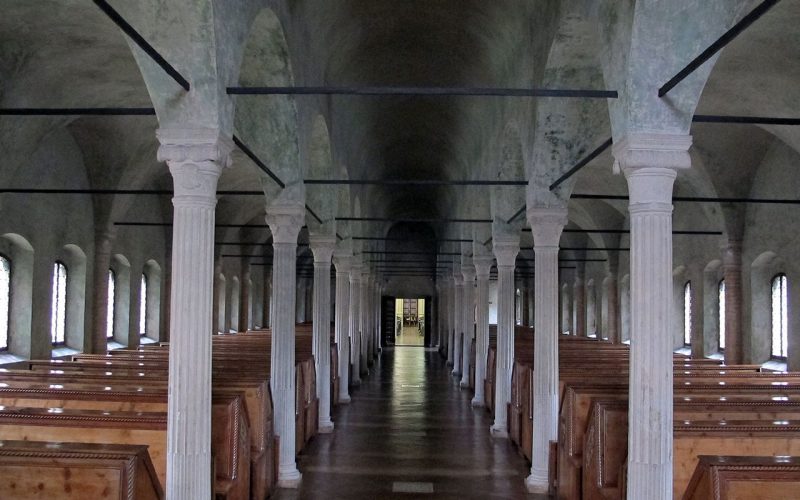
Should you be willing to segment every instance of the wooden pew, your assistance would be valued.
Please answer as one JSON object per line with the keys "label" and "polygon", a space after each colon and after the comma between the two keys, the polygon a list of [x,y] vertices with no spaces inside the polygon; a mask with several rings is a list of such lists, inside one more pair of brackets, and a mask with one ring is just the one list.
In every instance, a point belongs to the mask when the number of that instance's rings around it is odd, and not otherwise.
{"label": "wooden pew", "polygon": [[120,500],[163,500],[164,492],[156,473],[146,446],[50,442],[20,441],[0,441],[0,498],[20,500],[48,499],[55,500],[115,499]]}
{"label": "wooden pew", "polygon": [[[698,455],[712,454],[727,455],[797,455],[800,448],[800,420],[758,420],[748,418],[747,412],[741,412],[742,419],[706,420],[675,419],[674,423],[673,440],[673,498],[682,498],[698,462]],[[620,486],[627,480],[621,468],[627,457],[627,403],[623,401],[595,401],[587,432],[582,486],[584,500],[604,498],[621,498]],[[734,411],[732,407],[725,411]]]}
{"label": "wooden pew", "polygon": [[[74,384],[58,388],[3,388],[0,392],[0,439],[15,439],[45,441],[56,441],[66,435],[76,441],[90,443],[145,444],[150,445],[150,454],[162,484],[166,476],[166,398],[164,394],[141,391],[125,391],[124,388],[82,386]],[[212,403],[212,446],[216,476],[213,489],[219,498],[246,500],[250,497],[250,442],[249,427],[241,395],[214,395]]]}
{"label": "wooden pew", "polygon": [[718,500],[751,499],[790,500],[796,499],[800,490],[800,457],[746,456],[734,456],[702,455],[698,458],[698,464],[683,496],[683,500]]}

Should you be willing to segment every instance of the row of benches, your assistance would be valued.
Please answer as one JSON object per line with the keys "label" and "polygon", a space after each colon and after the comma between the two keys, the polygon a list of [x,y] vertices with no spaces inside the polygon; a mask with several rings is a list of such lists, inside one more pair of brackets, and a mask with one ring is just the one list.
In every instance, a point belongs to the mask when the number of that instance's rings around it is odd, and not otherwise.
{"label": "row of benches", "polygon": [[[719,489],[719,483],[709,483],[710,471],[702,472],[720,456],[736,455],[737,469],[751,481],[758,481],[755,464],[768,459],[763,457],[799,455],[800,448],[800,374],[764,372],[759,365],[722,365],[719,360],[690,358],[674,355],[674,378],[673,489],[675,498],[725,498],[696,496],[710,484]],[[560,408],[558,442],[551,445],[551,481],[554,493],[561,499],[607,499],[625,498],[627,448],[629,347],[592,339],[562,336],[559,340],[559,376]],[[511,399],[508,405],[509,438],[530,461],[533,429],[533,335],[530,329],[517,327],[515,334],[515,358],[512,374]],[[782,468],[778,481],[763,480],[761,498],[793,498],[780,496],[792,481],[798,482],[800,467],[791,459],[785,459],[793,465]],[[490,340],[485,387],[487,410],[494,411],[495,347]],[[739,487],[730,466],[724,476]],[[700,455],[713,456],[700,462]],[[753,456],[748,461],[742,455]]]}
{"label": "row of benches", "polygon": [[[136,455],[126,463],[137,463],[139,471],[153,470],[155,474],[127,474],[132,484],[147,483],[155,498],[161,498],[166,476],[168,345],[145,346],[138,350],[115,350],[106,355],[77,355],[68,361],[29,361],[26,369],[0,370],[0,457],[18,441],[36,441],[40,444],[28,443],[27,454],[42,457],[54,450],[52,442],[71,441],[75,445],[57,444],[60,457],[72,450],[87,449],[88,443],[99,443],[120,456]],[[267,330],[231,335],[214,336],[212,355],[212,438],[213,470],[210,477],[216,497],[237,500],[266,498],[276,486],[279,442],[273,431],[273,405],[269,382],[271,333]],[[319,415],[310,324],[297,326],[296,357],[296,449],[298,453],[316,433]],[[48,498],[93,498],[75,492],[84,481],[69,477],[74,466],[51,469],[58,473],[40,476],[34,489],[52,491]],[[336,402],[338,390],[337,349],[332,347],[331,401]],[[28,488],[12,476],[4,476],[0,488]],[[144,459],[141,449],[131,450],[130,445],[147,445]],[[24,460],[15,466],[27,470]]]}

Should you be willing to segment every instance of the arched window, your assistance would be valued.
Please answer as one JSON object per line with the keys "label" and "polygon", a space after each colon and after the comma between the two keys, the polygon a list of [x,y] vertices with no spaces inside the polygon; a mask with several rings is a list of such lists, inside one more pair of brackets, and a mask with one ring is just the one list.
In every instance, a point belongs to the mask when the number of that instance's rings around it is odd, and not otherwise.
{"label": "arched window", "polygon": [[0,254],[0,351],[7,350],[9,346],[9,324],[10,302],[11,280],[11,262]]}
{"label": "arched window", "polygon": [[718,285],[718,308],[719,336],[718,341],[719,351],[723,351],[725,347],[725,337],[726,333],[725,326],[725,283],[723,278]]}
{"label": "arched window", "polygon": [[140,292],[139,324],[139,332],[141,336],[146,335],[147,331],[147,301],[148,285],[146,276],[144,273],[141,275]]}
{"label": "arched window", "polygon": [[63,262],[56,261],[53,268],[52,289],[51,322],[51,342],[56,345],[65,343],[66,321],[67,297],[67,277],[68,271]]}
{"label": "arched window", "polygon": [[788,314],[787,310],[788,300],[788,284],[786,274],[779,274],[773,278],[771,285],[772,293],[771,305],[772,327],[772,344],[771,353],[773,357],[777,358],[786,359],[788,352]]}
{"label": "arched window", "polygon": [[684,345],[688,346],[691,344],[692,328],[692,312],[691,310],[692,304],[691,283],[689,280],[684,287],[684,305],[683,309],[684,315]]}
{"label": "arched window", "polygon": [[114,335],[115,309],[115,302],[116,276],[113,270],[109,268],[108,273],[107,300],[107,316],[106,335],[107,339],[113,339]]}

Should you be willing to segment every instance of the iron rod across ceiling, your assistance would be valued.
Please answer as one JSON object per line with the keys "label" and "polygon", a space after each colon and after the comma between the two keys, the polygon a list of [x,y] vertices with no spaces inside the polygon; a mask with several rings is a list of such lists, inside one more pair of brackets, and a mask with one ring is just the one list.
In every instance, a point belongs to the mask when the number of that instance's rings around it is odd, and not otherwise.
{"label": "iron rod across ceiling", "polygon": [[228,95],[332,95],[355,96],[410,96],[453,97],[459,96],[468,97],[544,97],[618,99],[618,92],[614,90],[527,88],[497,88],[451,87],[404,86],[299,86],[287,87],[265,86],[236,86],[227,88]]}

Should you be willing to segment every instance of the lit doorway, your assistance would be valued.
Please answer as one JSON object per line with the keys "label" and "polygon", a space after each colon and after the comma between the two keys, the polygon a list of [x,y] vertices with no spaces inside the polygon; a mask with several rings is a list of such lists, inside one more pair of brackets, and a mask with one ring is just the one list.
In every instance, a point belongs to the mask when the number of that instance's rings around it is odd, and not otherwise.
{"label": "lit doorway", "polygon": [[425,296],[414,298],[399,298],[395,296],[383,296],[381,311],[381,347],[404,346],[431,347],[431,324],[433,300],[431,296]]}

